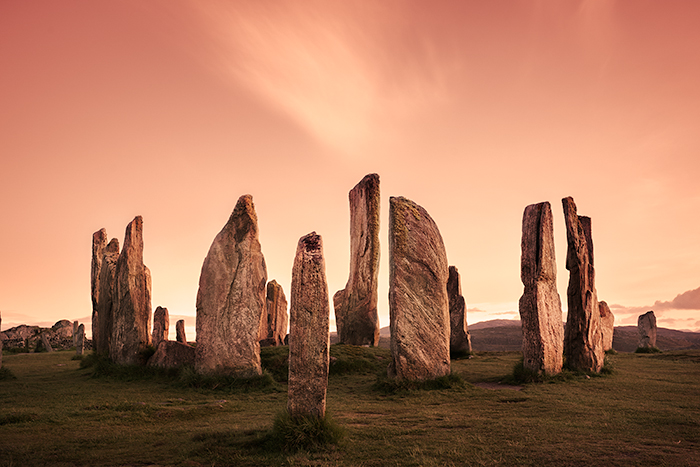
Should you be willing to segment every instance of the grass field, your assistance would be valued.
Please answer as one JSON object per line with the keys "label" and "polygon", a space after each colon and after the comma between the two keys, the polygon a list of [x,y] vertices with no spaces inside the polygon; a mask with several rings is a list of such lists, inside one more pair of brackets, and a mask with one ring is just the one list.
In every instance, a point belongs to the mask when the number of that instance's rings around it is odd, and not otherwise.
{"label": "grass field", "polygon": [[465,381],[447,389],[388,392],[379,388],[377,370],[388,362],[388,350],[332,346],[335,369],[329,380],[328,410],[347,433],[340,445],[314,452],[285,452],[270,449],[264,441],[276,416],[285,408],[287,395],[279,355],[285,348],[266,351],[266,361],[278,381],[256,388],[238,389],[229,385],[194,387],[173,376],[132,374],[94,377],[92,368],[81,369],[72,352],[5,355],[2,363],[17,379],[0,378],[0,466],[68,465],[173,465],[180,466],[269,465],[310,466],[340,465],[357,466],[567,465],[576,466],[605,465],[700,465],[700,351],[653,354],[620,354],[609,356],[615,373],[602,377],[573,376],[565,382],[528,384],[522,390],[481,388],[472,383],[495,383],[507,377],[521,356],[516,352],[478,353],[474,358],[452,361],[452,371]]}

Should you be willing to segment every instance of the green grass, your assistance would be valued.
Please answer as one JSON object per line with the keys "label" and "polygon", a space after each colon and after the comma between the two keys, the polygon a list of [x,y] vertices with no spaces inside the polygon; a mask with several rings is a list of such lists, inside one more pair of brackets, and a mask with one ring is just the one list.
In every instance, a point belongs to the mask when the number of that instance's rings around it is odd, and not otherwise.
{"label": "green grass", "polygon": [[635,353],[640,353],[644,354],[649,353],[661,353],[662,351],[658,348],[654,346],[652,347],[638,347],[635,351]]}
{"label": "green grass", "polygon": [[[607,355],[616,371],[601,378],[575,374],[557,384],[526,384],[521,391],[481,389],[472,383],[504,381],[521,358],[520,352],[477,352],[473,358],[452,361],[452,370],[461,383],[427,390],[376,391],[377,373],[368,369],[330,375],[327,406],[345,435],[342,441],[292,450],[274,442],[274,422],[286,408],[287,396],[285,383],[274,382],[277,388],[251,387],[244,391],[235,387],[182,384],[182,374],[94,375],[94,366],[79,367],[92,355],[88,353],[81,361],[71,360],[75,352],[61,351],[51,353],[4,355],[3,364],[17,379],[0,379],[0,466],[48,465],[303,466],[409,466],[518,465],[610,466],[649,465],[697,466],[700,447],[700,351]],[[385,365],[385,355],[370,349],[349,348],[347,359],[379,360],[378,367]],[[304,433],[318,431],[307,427],[295,429]]]}

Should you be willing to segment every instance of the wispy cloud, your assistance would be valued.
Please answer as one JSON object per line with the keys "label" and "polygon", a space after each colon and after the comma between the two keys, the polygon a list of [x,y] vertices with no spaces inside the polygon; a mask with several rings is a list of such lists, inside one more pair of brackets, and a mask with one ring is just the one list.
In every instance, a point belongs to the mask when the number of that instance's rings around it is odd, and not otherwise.
{"label": "wispy cloud", "polygon": [[700,312],[700,287],[677,295],[675,298],[669,301],[661,301],[657,300],[652,306],[630,307],[618,304],[609,305],[616,318],[616,325],[636,325],[638,316],[649,311],[654,311],[659,326],[681,329],[700,330],[700,321],[697,321],[697,317]]}

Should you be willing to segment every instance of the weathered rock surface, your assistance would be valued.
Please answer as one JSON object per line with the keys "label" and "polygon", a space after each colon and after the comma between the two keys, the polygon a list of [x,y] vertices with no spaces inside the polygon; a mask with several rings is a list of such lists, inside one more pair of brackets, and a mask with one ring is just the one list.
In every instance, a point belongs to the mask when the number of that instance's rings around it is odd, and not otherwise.
{"label": "weathered rock surface", "polygon": [[113,321],[112,340],[110,344],[110,357],[116,364],[142,364],[140,354],[151,344],[151,279],[150,272],[143,262],[143,221],[141,216],[137,216],[126,228],[123,247],[118,259],[115,273],[116,291],[116,305],[113,310]]}
{"label": "weathered rock surface", "polygon": [[388,373],[390,377],[409,380],[428,380],[447,375],[450,371],[450,356],[449,351],[450,331],[449,308],[447,292],[448,266],[444,244],[437,226],[425,209],[404,197],[390,197],[389,263],[390,267],[390,287],[389,294],[392,361]]}
{"label": "weathered rock surface", "polygon": [[563,340],[564,330],[562,318],[561,300],[556,287],[556,265],[553,226],[553,219],[550,202],[544,202],[527,206],[523,214],[521,248],[521,279],[524,285],[524,291],[519,303],[519,307],[523,336],[522,342],[523,364],[526,369],[541,374],[554,375],[561,372],[563,364]]}
{"label": "weathered rock surface", "polygon": [[155,352],[148,361],[147,366],[155,366],[163,368],[177,368],[186,365],[194,365],[195,357],[195,349],[189,345],[175,341],[161,340]]}
{"label": "weathered rock surface", "polygon": [[638,325],[639,343],[638,347],[643,348],[651,348],[656,347],[657,331],[656,317],[653,311],[650,311],[638,317]]}
{"label": "weathered rock surface", "polygon": [[96,353],[103,355],[110,355],[110,349],[113,336],[113,329],[114,313],[116,305],[116,268],[119,255],[119,240],[114,237],[105,248],[103,252],[102,266],[100,271],[99,290],[99,298],[97,311],[98,321],[97,319],[98,329],[93,328],[93,336],[98,336],[97,342],[93,342],[93,347]]}
{"label": "weathered rock surface", "polygon": [[185,344],[187,344],[185,329],[185,321],[183,320],[178,320],[176,323],[176,341]]}
{"label": "weathered rock surface", "polygon": [[[76,348],[77,346],[77,334],[79,325],[79,321],[73,321],[73,336],[72,334],[73,339],[73,343]],[[95,313],[93,313],[93,323],[95,322],[94,317],[95,317]],[[93,330],[93,334],[94,336],[94,332]]]}
{"label": "weathered rock surface", "polygon": [[259,337],[261,316],[265,311],[265,287],[267,280],[266,266],[258,238],[257,218],[251,195],[242,195],[227,223],[215,238],[202,267],[197,298],[195,370],[200,374],[226,374],[241,377],[250,377],[261,374]]}
{"label": "weathered rock surface", "polygon": [[158,348],[158,346],[162,340],[168,340],[169,326],[169,314],[167,308],[165,308],[158,306],[154,312],[153,319],[152,344],[154,348]]}
{"label": "weathered rock surface", "polygon": [[455,266],[450,266],[448,274],[447,291],[448,295],[450,319],[450,354],[462,354],[472,352],[471,340],[467,324],[465,299],[462,295],[461,280],[458,270]]}
{"label": "weathered rock surface", "polygon": [[614,316],[608,305],[605,301],[600,301],[599,306],[601,325],[601,335],[603,351],[607,351],[613,349],[614,320]]}
{"label": "weathered rock surface", "polygon": [[379,341],[379,322],[377,309],[378,275],[380,251],[379,236],[380,223],[379,218],[380,202],[379,177],[376,173],[365,176],[349,193],[350,213],[350,269],[349,278],[345,288],[335,293],[333,298],[339,342],[352,345],[366,345],[377,346]]}
{"label": "weathered rock surface", "polygon": [[51,345],[49,340],[48,335],[46,332],[42,332],[40,336],[44,349],[49,352],[53,352],[54,350]]}
{"label": "weathered rock surface", "polygon": [[100,288],[99,283],[104,251],[107,244],[107,234],[105,228],[93,233],[92,238],[91,282],[92,312],[92,316],[93,344],[99,345],[99,333],[95,331],[99,329],[98,319],[99,320],[98,310],[99,294]]}
{"label": "weathered rock surface", "polygon": [[313,232],[299,239],[293,267],[290,303],[289,369],[288,386],[288,412],[292,415],[307,415],[323,417],[325,413],[328,377],[330,337],[329,328],[329,300],[323,253],[322,237]]}
{"label": "weathered rock surface", "polygon": [[73,325],[71,321],[67,320],[59,320],[52,326],[51,330],[50,337],[54,336],[60,338],[72,338],[73,334]]}
{"label": "weathered rock surface", "polygon": [[[51,327],[45,328],[37,326],[20,325],[6,330],[0,333],[0,341],[2,341],[5,348],[20,349],[26,348],[29,351],[33,351],[37,345],[38,342],[42,342],[41,334],[45,334],[51,347],[55,350],[67,350],[76,347],[71,321],[67,320],[60,320]],[[92,340],[85,338],[85,349],[88,350],[92,348]]]}
{"label": "weathered rock surface", "polygon": [[266,302],[266,313],[263,314],[263,325],[260,336],[260,346],[279,346],[284,345],[284,339],[287,332],[288,317],[287,314],[287,301],[282,288],[274,279],[267,283]]}
{"label": "weathered rock surface", "polygon": [[85,347],[85,329],[84,324],[80,324],[78,327],[76,339],[76,355],[83,355]]}
{"label": "weathered rock surface", "polygon": [[564,353],[568,366],[574,369],[599,373],[604,363],[604,354],[600,322],[600,314],[595,285],[594,257],[590,218],[577,215],[577,209],[572,197],[562,199],[566,226],[568,247],[566,262],[566,268],[571,272],[567,291],[568,307],[568,316],[565,330]]}

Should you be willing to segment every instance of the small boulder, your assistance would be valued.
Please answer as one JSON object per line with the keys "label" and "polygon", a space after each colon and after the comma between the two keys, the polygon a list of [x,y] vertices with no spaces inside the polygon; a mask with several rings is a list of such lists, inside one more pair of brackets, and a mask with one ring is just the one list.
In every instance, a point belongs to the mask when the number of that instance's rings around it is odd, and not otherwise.
{"label": "small boulder", "polygon": [[657,329],[656,317],[653,311],[648,312],[639,316],[638,319],[639,348],[652,348],[656,347]]}

